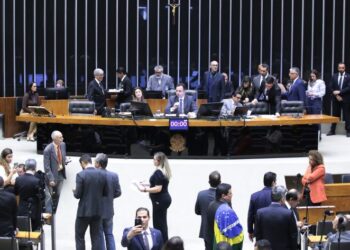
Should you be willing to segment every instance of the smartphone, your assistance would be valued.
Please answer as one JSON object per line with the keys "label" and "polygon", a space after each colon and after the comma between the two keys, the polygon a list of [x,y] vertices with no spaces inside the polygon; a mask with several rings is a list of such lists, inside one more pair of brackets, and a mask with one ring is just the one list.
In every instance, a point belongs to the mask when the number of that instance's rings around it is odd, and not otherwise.
{"label": "smartphone", "polygon": [[142,221],[141,218],[135,218],[135,226],[137,226],[142,225]]}
{"label": "smartphone", "polygon": [[17,162],[13,164],[15,165],[13,167],[16,169],[18,167],[18,163]]}

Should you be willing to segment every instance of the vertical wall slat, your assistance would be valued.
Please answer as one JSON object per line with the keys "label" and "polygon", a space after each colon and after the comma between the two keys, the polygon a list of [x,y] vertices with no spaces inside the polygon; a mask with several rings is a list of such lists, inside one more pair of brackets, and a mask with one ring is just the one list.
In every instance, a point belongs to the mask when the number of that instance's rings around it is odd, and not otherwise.
{"label": "vertical wall slat", "polygon": [[43,14],[43,37],[44,41],[43,42],[43,50],[44,72],[44,88],[46,88],[47,80],[47,59],[46,52],[47,48],[46,43],[47,39],[46,28],[46,19],[47,15],[46,6],[46,1],[44,1]]}
{"label": "vertical wall slat", "polygon": [[149,21],[150,17],[149,12],[150,14],[150,1],[147,1],[147,26],[146,31],[147,29],[146,35],[147,37],[146,41],[147,39],[146,44],[147,42],[146,48],[147,46],[146,51],[146,78],[148,81],[149,75],[149,44],[150,46],[149,39],[149,33],[150,23]]}
{"label": "vertical wall slat", "polygon": [[16,76],[16,41],[16,6],[16,0],[13,0],[13,17],[12,21],[13,23],[12,27],[13,33],[13,92],[14,94],[12,95],[16,96],[16,83],[17,85]]}
{"label": "vertical wall slat", "polygon": [[[238,80],[239,84],[241,80],[242,64],[242,14],[243,8],[242,3],[243,5],[243,0],[240,0],[240,5],[239,24],[239,63],[238,76]],[[230,69],[229,75],[229,79],[231,82],[231,68],[232,46],[232,1],[230,1],[230,14],[229,35],[229,71]]]}
{"label": "vertical wall slat", "polygon": [[139,84],[139,64],[138,66],[139,58],[139,0],[137,0],[136,5],[137,6],[136,9],[136,85],[138,88]]}
{"label": "vertical wall slat", "polygon": [[315,21],[314,23],[315,14],[314,7],[315,9],[315,4],[314,0],[312,0],[312,4],[311,17],[312,21],[311,19],[311,49],[310,47],[311,53],[311,57],[310,68],[312,69],[314,68],[313,64],[314,66],[314,25]]}
{"label": "vertical wall slat", "polygon": [[36,76],[36,71],[37,73],[36,66],[37,57],[36,44],[36,0],[33,0],[33,81],[35,82],[37,81]]}
{"label": "vertical wall slat", "polygon": [[[84,76],[85,88],[85,93],[87,93],[88,81],[88,1],[85,1],[85,5],[84,9],[85,15],[84,14],[85,19],[84,34],[85,37],[84,42],[84,70],[85,78]],[[95,64],[95,69],[96,67],[96,62]],[[78,32],[76,35],[77,36]]]}
{"label": "vertical wall slat", "polygon": [[170,9],[171,9],[169,5],[170,5],[170,0],[168,0],[168,4],[167,19],[167,74],[171,75],[170,74],[170,19],[171,13]]}
{"label": "vertical wall slat", "polygon": [[252,63],[251,64],[252,60],[252,23],[253,19],[252,18],[253,2],[254,1],[250,0],[250,7],[249,24],[249,75],[251,75]]}
{"label": "vertical wall slat", "polygon": [[27,84],[27,80],[26,63],[26,0],[23,0],[23,79],[24,89],[24,93],[25,95]]}
{"label": "vertical wall slat", "polygon": [[219,63],[219,67],[218,69],[220,73],[221,71],[221,63],[222,65],[221,58],[222,58],[221,55],[221,50],[222,34],[222,0],[220,0],[219,3],[219,47],[218,51],[219,50],[218,54],[219,58],[218,59]]}
{"label": "vertical wall slat", "polygon": [[189,0],[188,5],[188,40],[187,47],[188,45],[187,68],[187,78],[188,80],[187,85],[187,89],[190,89],[190,65],[191,43],[191,0]]}
{"label": "vertical wall slat", "polygon": [[[178,8],[178,32],[177,49],[177,83],[180,82],[180,62],[181,42],[180,44],[181,38],[181,10],[182,9]],[[179,0],[178,4],[179,3],[181,6],[181,0]]]}
{"label": "vertical wall slat", "polygon": [[54,28],[54,40],[53,38],[54,46],[54,73],[53,77],[54,83],[57,79],[57,0],[54,0],[53,18]]}
{"label": "vertical wall slat", "polygon": [[325,0],[322,0],[322,36],[321,53],[321,79],[324,79],[324,56],[325,38]]}
{"label": "vertical wall slat", "polygon": [[291,42],[290,59],[290,67],[293,67],[294,48],[294,0],[292,0],[291,3]]}
{"label": "vertical wall slat", "polygon": [[[119,41],[118,43],[119,38],[118,33],[119,35],[119,20],[118,22],[119,14],[119,0],[116,0],[116,58],[116,67],[118,67],[119,61],[118,57],[119,55],[118,51],[119,53],[118,47],[119,49]],[[116,73],[116,84],[115,86],[118,90],[118,78]],[[148,23],[149,16],[148,12],[148,8],[147,10],[147,25]],[[148,60],[147,62],[147,68],[148,66]],[[148,43],[148,38],[147,41]],[[148,50],[148,45],[147,48]]]}
{"label": "vertical wall slat", "polygon": [[336,1],[333,1],[332,12],[332,52],[331,57],[332,55],[331,62],[331,71],[332,73],[334,69],[334,65],[335,57],[334,59],[335,45],[335,5]]}
{"label": "vertical wall slat", "polygon": [[160,0],[157,0],[157,50],[156,48],[157,52],[157,65],[159,65],[159,55],[160,39],[159,41],[160,37]]}
{"label": "vertical wall slat", "polygon": [[126,35],[125,33],[126,41],[126,49],[125,47],[126,52],[125,65],[126,63],[125,68],[128,73],[129,67],[129,59],[128,61],[129,53],[129,0],[126,0]]}
{"label": "vertical wall slat", "polygon": [[208,29],[208,66],[210,65],[211,57],[211,18],[212,4],[211,0],[209,0],[209,13],[208,18],[209,22]]}
{"label": "vertical wall slat", "polygon": [[[283,62],[283,41],[284,25],[284,0],[281,0],[281,29],[280,46],[280,62]],[[280,82],[282,82],[283,76],[283,63],[281,63],[280,66]]]}
{"label": "vertical wall slat", "polygon": [[201,5],[202,1],[199,1],[198,6],[198,87],[201,83]]}
{"label": "vertical wall slat", "polygon": [[[95,33],[96,31],[95,36],[95,68],[99,67],[98,62],[98,34],[99,36],[98,27],[98,0],[95,0]],[[88,2],[87,0],[86,4]]]}
{"label": "vertical wall slat", "polygon": [[345,32],[346,24],[346,0],[343,0],[343,23],[342,27],[343,25],[342,34],[342,62],[344,62],[345,58],[345,38],[346,30]]}
{"label": "vertical wall slat", "polygon": [[65,0],[64,3],[64,80],[66,87],[68,87],[67,76],[67,0]]}
{"label": "vertical wall slat", "polygon": [[78,74],[77,69],[78,71],[77,62],[78,53],[77,50],[77,44],[78,26],[78,0],[76,0],[75,3],[75,18],[74,16],[75,33],[74,40],[75,38],[74,45],[74,51],[75,55],[74,59],[75,83],[75,95],[77,95]]}
{"label": "vertical wall slat", "polygon": [[304,11],[305,4],[304,0],[302,0],[301,5],[302,3],[301,12],[302,17],[301,20],[301,40],[300,38],[301,44],[301,49],[300,54],[301,52],[300,61],[300,78],[304,77],[303,76],[303,72],[304,58],[304,25],[305,13],[305,9]]}
{"label": "vertical wall slat", "polygon": [[273,16],[274,0],[271,0],[270,13],[270,56],[269,60],[270,68],[270,72],[273,72],[273,23],[274,21]]}
{"label": "vertical wall slat", "polygon": [[263,61],[263,26],[264,28],[263,23],[264,20],[263,19],[264,4],[264,0],[261,0],[260,18],[260,63],[264,62]]}
{"label": "vertical wall slat", "polygon": [[6,5],[5,4],[5,0],[3,0],[2,3],[2,17],[3,15],[2,22],[2,44],[3,62],[3,82],[3,95],[5,98],[6,94],[6,57],[6,39],[5,30],[6,24],[5,13],[5,9]]}
{"label": "vertical wall slat", "polygon": [[109,0],[106,0],[105,11],[105,22],[106,26],[105,33],[105,78],[106,88],[108,89],[109,84],[108,77],[108,58],[108,35],[109,31],[108,26],[109,28],[109,24],[108,20],[109,20],[108,10],[109,4],[108,6]]}

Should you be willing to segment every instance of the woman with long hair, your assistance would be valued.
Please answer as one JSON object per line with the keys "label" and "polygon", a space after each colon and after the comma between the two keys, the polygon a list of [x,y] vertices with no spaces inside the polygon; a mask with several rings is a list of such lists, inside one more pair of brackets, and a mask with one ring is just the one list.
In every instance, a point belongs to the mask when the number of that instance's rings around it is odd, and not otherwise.
{"label": "woman with long hair", "polygon": [[153,162],[156,169],[150,178],[150,187],[139,187],[139,190],[143,192],[147,192],[150,194],[150,198],[152,202],[153,212],[153,226],[162,232],[164,242],[168,240],[167,212],[172,200],[168,190],[169,181],[171,177],[171,170],[169,165],[167,156],[162,152],[158,152],[154,154]]}
{"label": "woman with long hair", "polygon": [[[21,113],[29,113],[33,112],[27,107],[32,106],[39,106],[41,105],[41,101],[40,100],[39,95],[37,92],[37,85],[35,82],[31,82],[28,87],[28,92],[24,95],[22,103],[22,108]],[[34,135],[36,132],[37,128],[37,124],[34,122],[30,122],[29,131],[28,129],[27,136],[27,140],[30,141],[34,141]]]}
{"label": "woman with long hair", "polygon": [[132,99],[132,101],[141,102],[145,103],[147,101],[144,98],[142,89],[140,87],[136,87],[133,92]]}
{"label": "woman with long hair", "polygon": [[255,94],[255,90],[251,81],[251,78],[248,76],[244,76],[240,87],[237,89],[236,93],[240,94],[241,96],[241,100],[242,104],[245,104],[251,102],[254,98]]}
{"label": "woman with long hair", "polygon": [[10,165],[12,161],[13,157],[13,153],[12,149],[8,148],[4,148],[1,153],[0,164],[0,176],[3,178],[4,182],[4,186],[7,186],[15,184],[12,181],[13,177],[16,173],[16,169],[15,168],[11,169]]}
{"label": "woman with long hair", "polygon": [[304,175],[302,179],[304,197],[306,197],[308,205],[314,206],[318,206],[323,202],[327,200],[324,183],[325,173],[325,169],[322,154],[316,150],[310,150],[308,155],[309,157],[309,164]]}

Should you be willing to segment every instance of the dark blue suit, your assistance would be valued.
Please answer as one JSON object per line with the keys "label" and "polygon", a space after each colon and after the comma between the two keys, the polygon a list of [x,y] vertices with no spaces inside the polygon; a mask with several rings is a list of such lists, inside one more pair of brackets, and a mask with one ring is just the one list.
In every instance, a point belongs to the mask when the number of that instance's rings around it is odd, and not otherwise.
{"label": "dark blue suit", "polygon": [[[121,244],[123,247],[127,247],[128,250],[145,250],[145,247],[142,234],[134,236],[130,241],[128,241],[127,236],[128,232],[131,230],[131,226],[130,228],[125,228],[123,234]],[[152,228],[150,228],[151,233],[153,242],[153,246],[151,250],[161,250],[163,245],[163,241],[161,232],[159,230]]]}
{"label": "dark blue suit", "polygon": [[80,199],[79,202],[75,226],[75,232],[76,250],[85,250],[85,242],[84,238],[87,227],[90,226],[90,235],[92,247],[92,250],[105,250],[105,245],[103,240],[102,227],[103,205],[103,197],[108,195],[108,189],[106,179],[106,175],[104,171],[95,168],[90,166],[76,175],[76,187],[74,194],[75,198]]}
{"label": "dark blue suit", "polygon": [[247,222],[248,232],[250,234],[254,233],[255,227],[256,214],[258,209],[266,207],[270,205],[271,203],[271,187],[264,187],[263,189],[259,191],[252,194],[250,200]]}
{"label": "dark blue suit", "polygon": [[[347,73],[344,74],[343,84],[341,90],[340,88],[338,80],[339,76],[339,73],[337,73],[332,76],[331,85],[331,93],[333,97],[332,100],[332,104],[333,110],[332,115],[334,116],[341,117],[341,113],[343,109],[343,115],[345,122],[345,128],[347,132],[350,132],[350,75]],[[344,100],[339,102],[333,94],[334,90],[340,90],[340,94],[339,94],[342,98]],[[331,127],[331,132],[335,132],[336,127],[336,123],[333,123]]]}
{"label": "dark blue suit", "polygon": [[13,237],[15,236],[14,233],[16,229],[17,215],[17,207],[16,198],[14,194],[4,190],[3,188],[0,188],[0,236]]}
{"label": "dark blue suit", "polygon": [[287,93],[287,100],[290,101],[303,101],[305,106],[306,104],[306,87],[303,81],[304,80],[302,80],[298,78],[291,86],[288,92]]}
{"label": "dark blue suit", "polygon": [[[214,188],[208,188],[210,189],[200,191],[198,194],[195,206],[195,212],[197,215],[201,215],[201,224],[199,236],[201,238],[206,239],[206,235],[208,230],[207,221],[207,211],[210,203],[215,199],[215,195],[216,189]],[[207,249],[207,243],[205,240],[206,246]]]}
{"label": "dark blue suit", "polygon": [[[185,95],[184,98],[184,102],[183,106],[184,114],[186,114],[189,112],[197,112],[197,106],[195,101],[192,96],[189,96]],[[171,114],[171,113],[175,114],[179,114],[180,110],[180,109],[179,105],[178,108],[172,112],[170,110],[171,107],[173,107],[174,103],[179,102],[179,100],[178,96],[171,96],[168,100],[167,107],[166,105],[165,112],[167,114]]]}
{"label": "dark blue suit", "polygon": [[223,75],[219,72],[217,72],[214,74],[211,73],[211,71],[208,71],[204,73],[203,80],[200,86],[199,85],[199,89],[206,91],[208,98],[208,102],[220,102],[223,98],[224,100],[225,90],[225,84]]}
{"label": "dark blue suit", "polygon": [[273,202],[269,207],[262,208],[257,211],[256,222],[256,240],[266,239],[270,241],[273,250],[297,250],[297,228],[295,219],[292,211],[287,209],[279,203]]}
{"label": "dark blue suit", "polygon": [[120,196],[121,194],[121,189],[120,187],[118,175],[116,173],[105,170],[101,170],[106,173],[106,177],[108,190],[108,195],[105,197],[103,197],[103,211],[102,224],[105,237],[106,244],[107,250],[115,250],[115,243],[113,233],[113,223],[114,209],[113,202],[114,204],[114,199]]}

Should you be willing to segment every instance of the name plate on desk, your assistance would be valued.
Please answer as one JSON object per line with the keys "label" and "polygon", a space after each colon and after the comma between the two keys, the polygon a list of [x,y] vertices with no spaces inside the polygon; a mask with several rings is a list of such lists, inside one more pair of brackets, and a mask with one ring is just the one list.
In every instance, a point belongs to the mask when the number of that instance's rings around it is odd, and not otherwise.
{"label": "name plate on desk", "polygon": [[186,118],[173,118],[169,119],[169,130],[172,131],[187,131],[188,129],[188,119]]}

